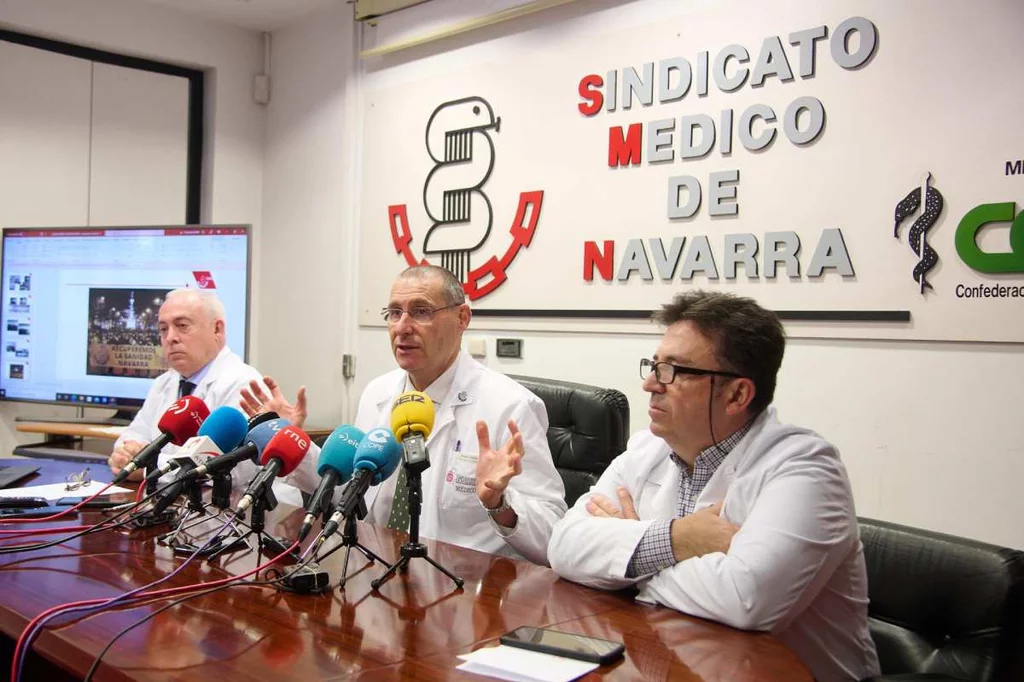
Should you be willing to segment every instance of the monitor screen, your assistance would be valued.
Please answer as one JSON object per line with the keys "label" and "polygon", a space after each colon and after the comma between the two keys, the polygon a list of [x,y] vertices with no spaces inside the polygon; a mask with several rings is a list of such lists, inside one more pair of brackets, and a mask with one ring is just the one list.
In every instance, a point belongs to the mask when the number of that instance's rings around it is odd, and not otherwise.
{"label": "monitor screen", "polygon": [[244,358],[247,350],[250,243],[248,226],[179,226],[167,227],[24,229],[4,228],[2,242],[2,315],[0,319],[0,344],[3,348],[0,393],[1,399],[119,408],[140,406],[153,380],[166,369],[158,331],[158,311],[166,293],[174,289],[192,287],[215,292],[226,307],[227,346]]}

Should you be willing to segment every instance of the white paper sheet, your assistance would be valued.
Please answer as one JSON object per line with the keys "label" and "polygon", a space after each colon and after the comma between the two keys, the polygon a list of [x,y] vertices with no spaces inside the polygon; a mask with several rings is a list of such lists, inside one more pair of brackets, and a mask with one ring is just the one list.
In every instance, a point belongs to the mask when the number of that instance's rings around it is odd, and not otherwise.
{"label": "white paper sheet", "polygon": [[483,648],[457,658],[467,661],[457,668],[468,672],[515,682],[569,682],[599,667],[598,663],[593,663],[502,645],[495,647]]}
{"label": "white paper sheet", "polygon": [[[66,484],[62,483],[12,488],[0,489],[0,497],[6,498],[25,497],[42,497],[52,501],[63,498],[82,498],[89,497],[103,488],[106,482],[91,481],[88,486],[80,487],[73,491],[66,490]],[[112,486],[104,492],[103,496],[119,493],[134,492],[129,489],[118,486]]]}

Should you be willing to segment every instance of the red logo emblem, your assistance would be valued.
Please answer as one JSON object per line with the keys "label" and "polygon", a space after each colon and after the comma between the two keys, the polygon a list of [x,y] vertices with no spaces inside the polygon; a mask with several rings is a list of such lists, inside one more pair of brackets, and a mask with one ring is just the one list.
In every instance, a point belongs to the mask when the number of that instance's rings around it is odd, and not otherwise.
{"label": "red logo emblem", "polygon": [[522,248],[530,245],[540,217],[544,192],[540,190],[521,192],[515,216],[509,229],[511,240],[501,257],[493,255],[478,267],[471,267],[471,254],[479,249],[490,236],[493,218],[491,201],[482,189],[494,168],[495,148],[490,131],[499,132],[501,119],[495,116],[491,105],[483,98],[474,96],[442,103],[431,114],[426,127],[426,148],[435,165],[428,174],[423,189],[424,208],[431,222],[423,240],[423,259],[418,259],[410,247],[413,241],[406,203],[388,206],[389,223],[394,248],[409,266],[429,264],[426,255],[439,255],[442,266],[454,273],[460,280],[469,299],[476,300],[490,294],[507,280],[507,270]]}
{"label": "red logo emblem", "polygon": [[217,289],[211,272],[207,271],[193,271],[194,278],[199,289]]}
{"label": "red logo emblem", "polygon": [[448,483],[452,483],[454,479],[454,471],[453,469],[449,469],[446,475],[446,482]]}

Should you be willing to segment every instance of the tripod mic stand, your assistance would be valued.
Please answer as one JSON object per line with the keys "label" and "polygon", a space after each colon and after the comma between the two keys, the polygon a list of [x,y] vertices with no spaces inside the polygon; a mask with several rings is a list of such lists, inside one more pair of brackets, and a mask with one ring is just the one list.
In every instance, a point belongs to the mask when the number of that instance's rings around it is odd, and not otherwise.
{"label": "tripod mic stand", "polygon": [[[159,513],[154,513],[150,511],[141,512],[133,515],[129,518],[128,523],[132,528],[140,529],[160,525],[165,523],[172,524],[176,519],[176,511],[168,508]],[[166,488],[166,486],[160,487],[158,478],[153,478],[146,481],[145,486],[145,499],[152,499],[157,493]],[[156,458],[144,468],[146,478],[156,469]]]}
{"label": "tripod mic stand", "polygon": [[462,578],[456,576],[429,556],[427,547],[419,541],[419,519],[421,511],[422,493],[421,472],[429,467],[429,460],[421,437],[412,437],[405,442],[419,440],[410,447],[404,448],[403,456],[406,460],[404,464],[407,480],[410,521],[409,540],[401,546],[399,559],[380,577],[371,581],[371,587],[375,591],[398,570],[407,571],[410,558],[422,558],[452,580],[461,589],[464,583]]}
{"label": "tripod mic stand", "polygon": [[[209,530],[196,536],[185,532],[205,523],[212,521],[230,507],[231,479],[231,472],[218,472],[211,475],[212,483],[211,501],[203,504],[200,480],[189,481],[186,488],[189,501],[176,529],[158,539],[161,543],[171,546],[174,552],[180,554],[190,554],[197,553],[203,556],[209,556],[245,546],[251,548],[243,538],[242,532],[234,522],[234,518],[229,514],[228,531],[202,542],[201,537],[209,534]],[[184,536],[184,541],[178,536]]]}
{"label": "tripod mic stand", "polygon": [[[391,565],[365,546],[359,543],[356,523],[357,519],[363,519],[367,511],[364,499],[360,499],[354,513],[347,516],[344,523],[341,543],[334,547],[321,557],[316,558],[321,561],[340,549],[344,546],[345,551],[342,566],[342,571],[338,586],[343,591],[348,577],[347,568],[352,548],[358,550],[371,564],[375,561],[391,569]],[[359,569],[356,573],[364,569]]]}
{"label": "tripod mic stand", "polygon": [[[277,505],[277,499],[269,483],[254,499],[251,508],[250,522],[245,533],[238,535],[238,530],[232,523],[232,531],[231,535],[222,539],[223,544],[208,556],[208,561],[212,561],[221,554],[231,550],[244,544],[252,552],[252,548],[247,539],[254,535],[257,537],[257,555],[261,556],[266,549],[276,555],[284,552],[289,547],[279,540],[265,532],[265,511],[275,509]],[[292,552],[293,559],[300,560],[299,556]],[[247,526],[244,522],[239,521],[240,525]]]}

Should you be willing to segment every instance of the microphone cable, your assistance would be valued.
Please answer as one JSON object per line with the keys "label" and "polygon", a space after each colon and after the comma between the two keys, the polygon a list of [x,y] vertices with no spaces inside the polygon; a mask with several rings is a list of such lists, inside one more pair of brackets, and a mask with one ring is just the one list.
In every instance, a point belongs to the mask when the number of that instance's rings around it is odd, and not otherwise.
{"label": "microphone cable", "polygon": [[[183,596],[147,614],[135,622],[130,624],[113,635],[100,652],[83,678],[83,682],[89,682],[98,669],[102,659],[118,639],[137,627],[147,622],[158,615],[187,601],[208,595],[218,591],[232,587],[246,586],[253,587],[277,587],[312,561],[316,556],[307,556],[312,545],[302,555],[303,561],[293,567],[291,571],[278,577],[260,581],[245,581],[241,580],[244,576],[237,576],[235,582],[225,583]],[[296,541],[288,550],[253,571],[269,567],[275,563],[281,558],[286,556],[300,544]],[[140,601],[133,604],[138,606]]]}
{"label": "microphone cable", "polygon": [[[111,517],[64,538],[41,543],[18,545],[0,545],[0,555],[39,550],[58,545],[94,532],[121,527],[131,522],[130,518],[118,523],[111,523],[117,519],[133,512],[150,498],[147,497],[138,502],[132,504],[126,509]],[[9,539],[13,539],[37,533],[30,531],[15,530],[11,531],[12,535]],[[77,527],[63,527],[59,529],[42,529],[47,533],[65,532]],[[172,481],[158,489],[154,496],[165,490],[176,482]],[[0,535],[0,540],[5,539],[3,535]]]}
{"label": "microphone cable", "polygon": [[0,520],[0,524],[26,524],[47,522],[52,521],[76,511],[83,506],[101,495],[108,489],[114,485],[113,483],[108,483],[101,489],[92,495],[83,499],[78,503],[73,506],[59,512],[46,517],[25,519],[4,519]]}
{"label": "microphone cable", "polygon": [[[48,609],[37,616],[28,624],[18,639],[12,656],[11,681],[16,682],[20,680],[26,654],[33,641],[48,621],[58,616],[80,611],[94,610],[101,611],[109,607],[131,603],[135,600],[142,601],[149,598],[170,596],[189,592],[203,585],[210,587],[230,584],[243,579],[276,562],[288,554],[299,543],[294,543],[288,551],[279,555],[266,564],[260,565],[244,574],[208,583],[196,583],[179,587],[152,591],[148,591],[174,577],[178,574],[205,549],[207,543],[199,548],[169,574],[150,583],[111,598],[101,598],[63,604]],[[229,519],[216,533],[225,530],[233,520]]]}

